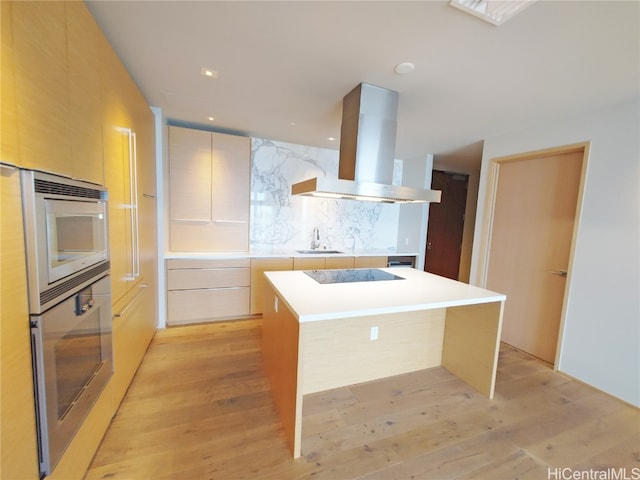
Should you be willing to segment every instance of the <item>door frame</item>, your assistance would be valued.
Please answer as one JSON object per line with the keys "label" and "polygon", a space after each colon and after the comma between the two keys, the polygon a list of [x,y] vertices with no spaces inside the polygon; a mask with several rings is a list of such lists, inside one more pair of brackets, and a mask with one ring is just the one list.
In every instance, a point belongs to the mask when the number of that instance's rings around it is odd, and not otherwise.
{"label": "door frame", "polygon": [[565,320],[572,283],[572,275],[575,249],[577,237],[582,217],[583,198],[591,141],[508,155],[490,159],[484,209],[485,213],[482,229],[483,233],[480,248],[481,258],[479,264],[479,276],[480,286],[486,288],[491,243],[493,230],[500,166],[505,163],[541,157],[582,151],[583,155],[581,172],[569,258],[566,281],[563,299],[556,351],[553,367],[557,372],[562,349]]}

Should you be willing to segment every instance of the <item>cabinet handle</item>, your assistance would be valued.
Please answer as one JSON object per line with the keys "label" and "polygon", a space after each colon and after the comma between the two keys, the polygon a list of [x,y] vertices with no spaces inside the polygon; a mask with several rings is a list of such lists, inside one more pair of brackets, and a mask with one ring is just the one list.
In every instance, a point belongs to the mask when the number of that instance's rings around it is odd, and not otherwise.
{"label": "cabinet handle", "polygon": [[143,193],[143,197],[149,198],[153,198],[153,199],[157,198],[156,195],[145,193]]}
{"label": "cabinet handle", "polygon": [[132,261],[131,276],[132,280],[140,276],[139,244],[138,203],[137,168],[137,152],[136,133],[128,128],[129,142],[129,162],[130,184],[129,188],[130,198],[130,204],[131,242],[131,255]]}
{"label": "cabinet handle", "polygon": [[140,289],[136,294],[132,300],[119,312],[113,315],[113,318],[119,318],[123,317],[130,308],[139,300],[144,289],[148,288],[148,284],[141,284],[137,287]]}
{"label": "cabinet handle", "polygon": [[563,277],[567,277],[568,272],[565,270],[549,270],[549,273]]}
{"label": "cabinet handle", "polygon": [[177,222],[183,222],[188,223],[186,222],[193,223],[209,223],[212,221],[209,219],[186,219],[178,218],[174,218],[170,221]]}
{"label": "cabinet handle", "polygon": [[237,220],[213,220],[213,223],[230,224],[244,224],[248,223],[247,221]]}

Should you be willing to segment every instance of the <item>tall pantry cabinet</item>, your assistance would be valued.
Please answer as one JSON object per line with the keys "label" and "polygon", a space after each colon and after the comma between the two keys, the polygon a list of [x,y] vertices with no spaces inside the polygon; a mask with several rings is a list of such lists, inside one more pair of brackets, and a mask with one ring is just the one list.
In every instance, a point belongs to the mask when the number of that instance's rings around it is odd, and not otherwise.
{"label": "tall pantry cabinet", "polygon": [[227,254],[235,252],[246,254],[249,248],[250,181],[250,138],[175,126],[170,126],[168,131],[169,149],[169,163],[168,167],[169,187],[168,215],[169,225],[169,250],[176,257],[167,260],[167,324],[173,325],[211,321],[248,315],[250,310],[250,261],[246,258],[179,258],[184,254]]}
{"label": "tall pantry cabinet", "polygon": [[106,186],[109,192],[109,209],[112,289],[114,322],[114,376],[112,381],[116,406],[121,401],[155,331],[157,319],[156,224],[156,201],[154,123],[153,114],[117,56],[105,39],[100,46],[100,82],[103,104],[103,137]]}
{"label": "tall pantry cabinet", "polygon": [[157,317],[155,146],[153,114],[83,2],[43,1],[19,2],[1,1],[2,48],[0,160],[5,164],[0,166],[1,256],[1,365],[0,478],[39,479],[26,284],[26,269],[23,249],[18,174],[14,166],[45,171],[107,186],[109,198],[109,230],[112,282],[114,374],[48,479],[82,478],[137,368],[156,329]]}
{"label": "tall pantry cabinet", "polygon": [[23,236],[19,173],[17,168],[0,165],[0,313],[1,317],[0,352],[0,478],[15,479],[38,479],[38,468],[36,426],[33,398],[34,393],[31,370],[30,332],[28,318],[27,287],[26,272],[24,264],[24,240]]}

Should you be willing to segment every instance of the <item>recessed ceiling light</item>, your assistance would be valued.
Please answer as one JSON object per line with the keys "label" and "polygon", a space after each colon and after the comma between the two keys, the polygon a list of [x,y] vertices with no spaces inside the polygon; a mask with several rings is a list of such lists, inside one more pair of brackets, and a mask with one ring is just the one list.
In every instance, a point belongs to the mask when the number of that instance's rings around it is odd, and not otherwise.
{"label": "recessed ceiling light", "polygon": [[289,124],[290,126],[294,126],[297,124],[294,122],[290,122]]}
{"label": "recessed ceiling light", "polygon": [[535,2],[537,0],[451,0],[450,5],[495,25],[498,26],[500,25]]}
{"label": "recessed ceiling light", "polygon": [[415,68],[414,64],[410,62],[403,62],[398,64],[394,67],[394,71],[398,74],[407,74],[413,72]]}
{"label": "recessed ceiling light", "polygon": [[205,67],[201,67],[201,75],[205,77],[213,79],[217,79],[218,77],[218,71]]}
{"label": "recessed ceiling light", "polygon": [[337,139],[334,137],[328,137],[328,140],[330,141],[334,141]]}
{"label": "recessed ceiling light", "polygon": [[214,121],[216,119],[212,116],[208,116],[208,120],[210,121]]}

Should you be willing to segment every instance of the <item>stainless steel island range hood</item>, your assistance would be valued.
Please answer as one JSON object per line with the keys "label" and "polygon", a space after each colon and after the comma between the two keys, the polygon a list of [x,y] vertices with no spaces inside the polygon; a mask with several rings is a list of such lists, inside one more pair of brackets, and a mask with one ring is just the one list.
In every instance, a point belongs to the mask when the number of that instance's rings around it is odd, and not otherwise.
{"label": "stainless steel island range hood", "polygon": [[432,190],[392,185],[397,122],[398,98],[397,92],[368,84],[362,82],[344,97],[340,149],[338,178],[315,177],[292,185],[292,194],[322,197],[351,199],[392,203],[409,203],[440,202],[441,192]]}

